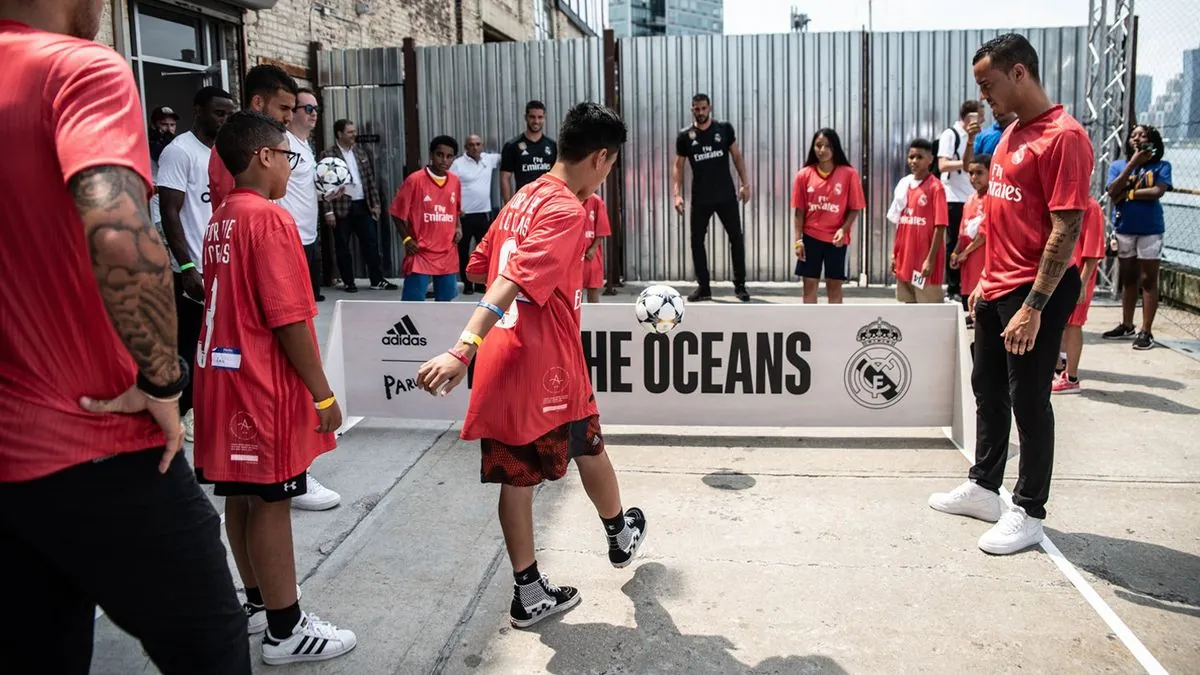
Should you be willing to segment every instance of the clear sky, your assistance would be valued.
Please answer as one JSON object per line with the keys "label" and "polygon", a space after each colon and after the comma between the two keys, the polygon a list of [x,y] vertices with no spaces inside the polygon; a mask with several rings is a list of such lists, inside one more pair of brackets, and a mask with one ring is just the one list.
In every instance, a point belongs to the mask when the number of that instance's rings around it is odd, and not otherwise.
{"label": "clear sky", "polygon": [[[834,31],[857,30],[868,24],[868,6],[873,5],[870,18],[875,31],[936,30],[1003,27],[1011,28],[1087,25],[1089,0],[1003,0],[999,2],[972,2],[961,0],[799,0],[725,0],[724,18],[726,34],[788,32],[792,6],[811,16],[810,31]],[[1140,18],[1138,73],[1153,75],[1156,96],[1165,90],[1167,80],[1181,70],[1182,50],[1200,48],[1200,0],[1135,0],[1135,12]]]}

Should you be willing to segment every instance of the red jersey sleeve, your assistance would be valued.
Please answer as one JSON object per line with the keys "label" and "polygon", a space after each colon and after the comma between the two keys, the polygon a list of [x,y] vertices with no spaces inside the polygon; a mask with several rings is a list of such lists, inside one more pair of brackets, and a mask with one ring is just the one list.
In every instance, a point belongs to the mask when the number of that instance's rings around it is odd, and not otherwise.
{"label": "red jersey sleeve", "polygon": [[582,204],[561,202],[550,203],[542,207],[535,215],[528,233],[507,262],[507,268],[500,274],[519,286],[530,301],[539,306],[543,306],[571,267],[580,265],[583,249],[581,242],[584,230],[581,224]]}
{"label": "red jersey sleeve", "polygon": [[306,260],[295,223],[279,207],[265,209],[253,217],[263,219],[260,236],[253,242],[254,262],[254,281],[260,305],[268,326],[273,329],[310,319],[314,316],[311,284],[309,280]]}
{"label": "red jersey sleeve", "polygon": [[228,195],[235,187],[234,177],[228,170],[219,155],[215,150],[210,155],[208,175],[209,179],[209,189],[210,203],[214,211],[220,206]]}
{"label": "red jersey sleeve", "polygon": [[1080,237],[1080,247],[1082,259],[1103,259],[1106,253],[1104,219],[1102,209],[1095,200],[1091,199],[1084,214],[1082,231]]}
{"label": "red jersey sleeve", "polygon": [[934,203],[934,227],[948,227],[949,221],[947,200],[944,188],[940,180],[935,180],[930,183],[932,188],[931,192]]}
{"label": "red jersey sleeve", "polygon": [[389,207],[389,214],[404,221],[411,226],[411,221],[410,208],[412,201],[412,194],[415,189],[415,183],[410,175],[402,184],[398,189]]}
{"label": "red jersey sleeve", "polygon": [[140,97],[131,71],[125,61],[109,48],[96,44],[64,51],[64,57],[55,67],[61,75],[62,87],[52,96],[52,109],[55,144],[64,181],[68,181],[82,170],[103,166],[120,166],[134,171],[145,183],[148,198],[153,192],[147,134],[143,121]]}
{"label": "red jersey sleeve", "polygon": [[492,243],[492,239],[496,230],[491,228],[478,243],[476,247],[470,256],[466,268],[466,273],[486,277],[489,271]]}
{"label": "red jersey sleeve", "polygon": [[806,195],[803,190],[804,184],[804,171],[802,168],[796,175],[793,182],[791,204],[791,209],[805,209],[806,205]]}
{"label": "red jersey sleeve", "polygon": [[1090,142],[1082,131],[1071,130],[1056,135],[1037,162],[1038,176],[1050,212],[1061,211],[1086,211],[1090,198],[1090,178],[1093,167],[1093,150]]}
{"label": "red jersey sleeve", "polygon": [[852,167],[847,167],[848,171],[848,188],[849,192],[846,210],[851,211],[864,210],[866,206],[865,197],[862,186],[862,181],[858,172]]}
{"label": "red jersey sleeve", "polygon": [[611,236],[612,232],[606,204],[603,200],[597,197],[595,229],[595,236],[597,239],[603,237]]}

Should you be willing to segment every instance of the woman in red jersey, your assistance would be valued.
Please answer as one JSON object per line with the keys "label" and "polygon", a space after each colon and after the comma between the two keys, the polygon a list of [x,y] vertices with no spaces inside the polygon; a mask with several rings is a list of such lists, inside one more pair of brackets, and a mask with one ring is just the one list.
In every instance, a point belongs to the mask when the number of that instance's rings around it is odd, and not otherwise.
{"label": "woman in red jersey", "polygon": [[804,167],[797,173],[793,185],[791,205],[794,210],[793,222],[795,235],[794,250],[797,260],[795,274],[803,279],[803,296],[805,304],[815,304],[822,271],[824,269],[828,302],[838,304],[843,302],[842,287],[848,276],[847,254],[852,232],[865,203],[860,176],[847,158],[838,135],[832,128],[822,128],[814,134]]}

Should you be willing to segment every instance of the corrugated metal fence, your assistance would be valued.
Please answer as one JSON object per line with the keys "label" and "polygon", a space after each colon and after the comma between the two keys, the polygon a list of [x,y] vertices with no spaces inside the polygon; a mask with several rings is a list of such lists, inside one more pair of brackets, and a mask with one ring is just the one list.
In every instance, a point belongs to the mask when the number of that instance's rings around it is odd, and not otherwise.
{"label": "corrugated metal fence", "polygon": [[[839,132],[848,156],[863,175],[869,203],[850,257],[852,279],[889,283],[892,230],[883,217],[895,183],[904,174],[907,143],[919,135],[931,139],[956,120],[961,101],[979,96],[971,71],[971,58],[979,45],[1005,30],[889,33],[798,33],[773,35],[632,38],[618,41],[619,73],[616,83],[631,136],[623,158],[624,213],[625,243],[626,280],[681,280],[693,278],[685,219],[673,211],[670,174],[676,134],[691,122],[691,95],[703,92],[712,97],[715,118],[734,124],[747,165],[753,196],[743,209],[750,281],[791,281],[793,268],[790,199],[791,182],[817,129],[828,125]],[[535,97],[547,103],[547,131],[552,137],[567,108],[582,100],[604,101],[605,85],[603,40],[594,39],[416,48],[419,130],[422,143],[443,132],[462,140],[469,133],[479,133],[492,152],[523,129],[524,102]],[[321,55],[321,80],[328,107],[337,112],[341,96],[348,116],[361,115],[360,133],[375,127],[380,135],[380,162],[389,162],[389,190],[400,183],[404,157],[399,76],[400,50],[361,50],[356,62],[349,51]],[[1042,77],[1051,97],[1081,115],[1085,98],[1087,40],[1085,27],[1021,30],[1039,51]],[[709,254],[715,281],[731,278],[727,239],[715,218],[709,234]],[[366,85],[383,83],[376,93]],[[372,114],[387,120],[368,122]]]}

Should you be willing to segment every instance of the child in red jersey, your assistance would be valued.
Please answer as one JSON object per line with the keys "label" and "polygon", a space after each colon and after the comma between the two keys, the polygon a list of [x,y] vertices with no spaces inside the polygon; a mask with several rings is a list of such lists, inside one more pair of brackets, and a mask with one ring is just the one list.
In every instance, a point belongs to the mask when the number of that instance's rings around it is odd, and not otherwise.
{"label": "child in red jersey", "polygon": [[460,218],[462,190],[459,177],[448,171],[458,152],[457,140],[448,136],[438,136],[431,141],[429,165],[411,173],[397,191],[389,210],[395,227],[406,251],[403,266],[405,276],[401,299],[405,301],[424,301],[431,282],[437,302],[451,302],[457,295],[459,258],[456,246],[463,234]]}
{"label": "child in red jersey", "polygon": [[829,304],[840,304],[843,300],[843,285],[848,275],[847,256],[853,230],[865,203],[860,176],[848,160],[836,131],[825,127],[814,134],[805,165],[794,178],[791,201],[795,237],[794,254],[797,259],[795,274],[803,279],[803,300],[805,304],[817,304],[819,284],[823,268]]}
{"label": "child in red jersey", "polygon": [[601,291],[605,284],[604,258],[603,254],[604,242],[611,234],[611,227],[605,203],[596,193],[583,202],[588,218],[585,231],[587,247],[584,254],[584,272],[583,287],[586,291],[588,303],[599,303]]}
{"label": "child in red jersey", "polygon": [[1052,385],[1052,393],[1059,394],[1079,393],[1080,389],[1078,370],[1083,348],[1083,327],[1087,320],[1089,308],[1094,295],[1096,271],[1099,263],[1105,256],[1106,243],[1103,211],[1097,201],[1092,198],[1084,214],[1082,229],[1076,245],[1073,262],[1079,271],[1082,287],[1075,309],[1068,319],[1062,338],[1060,347],[1065,365],[1063,372],[1058,374]]}
{"label": "child in red jersey", "polygon": [[580,336],[586,214],[582,204],[606,178],[628,133],[618,114],[595,103],[581,103],[572,109],[560,129],[558,158],[551,171],[521,189],[506,205],[470,259],[466,274],[471,282],[487,282],[487,291],[457,343],[445,353],[423,364],[418,371],[418,385],[436,395],[451,391],[466,375],[469,362],[478,355],[462,438],[482,440],[481,481],[501,483],[499,516],[516,582],[509,615],[513,627],[523,628],[578,604],[580,597],[576,588],[555,586],[539,572],[535,556],[532,504],[534,487],[544,481],[563,477],[570,459],[575,459],[584,485],[604,525],[611,565],[621,568],[630,564],[646,534],[646,518],[639,508],[623,511],[617,479],[605,450]]}
{"label": "child in red jersey", "polygon": [[[955,249],[951,256],[950,268],[960,270],[960,283],[963,290],[962,297],[963,308],[967,310],[967,299],[981,279],[984,263],[986,235],[984,225],[985,205],[989,179],[990,155],[982,154],[973,157],[967,168],[970,181],[975,193],[970,196],[964,205],[962,222],[963,226]],[[968,316],[968,326],[974,321]]]}
{"label": "child in red jersey", "polygon": [[306,260],[294,219],[271,199],[283,198],[296,154],[291,151],[283,124],[260,113],[246,110],[232,115],[217,137],[216,152],[235,178],[235,188],[213,214],[204,239],[205,324],[196,357],[196,397],[195,466],[200,481],[215,483],[215,495],[226,497],[226,531],[247,595],[246,609],[250,634],[264,631],[262,659],[269,665],[334,658],[349,651],[357,644],[355,634],[300,612],[290,517],[290,499],[306,492],[306,472],[315,457],[335,448],[334,431],[342,424],[341,412],[323,372],[313,322],[317,313],[307,274]]}
{"label": "child in red jersey", "polygon": [[897,279],[896,298],[903,303],[941,303],[944,298],[943,288],[945,265],[945,233],[949,222],[946,196],[941,180],[931,173],[933,158],[932,143],[924,139],[916,139],[910,145],[907,162],[912,173],[901,180],[896,189],[896,198],[889,212],[889,219],[897,223],[892,260],[892,269]]}

